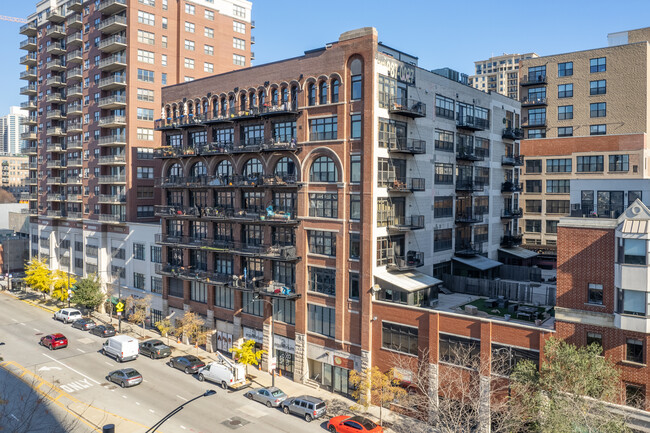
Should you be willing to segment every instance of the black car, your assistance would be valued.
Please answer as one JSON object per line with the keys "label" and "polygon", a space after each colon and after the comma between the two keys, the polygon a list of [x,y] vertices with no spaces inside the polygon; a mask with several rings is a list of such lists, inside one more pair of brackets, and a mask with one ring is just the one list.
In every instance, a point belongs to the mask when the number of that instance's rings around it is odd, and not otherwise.
{"label": "black car", "polygon": [[90,330],[96,327],[97,325],[92,319],[88,318],[83,318],[73,322],[72,327],[86,331],[86,330]]}
{"label": "black car", "polygon": [[113,336],[117,333],[116,332],[115,328],[111,325],[98,325],[90,330],[90,333],[101,337],[109,337]]}
{"label": "black car", "polygon": [[123,369],[110,372],[105,379],[120,385],[122,388],[134,386],[140,384],[143,380],[142,375],[136,370],[132,368],[127,368]]}
{"label": "black car", "polygon": [[171,348],[163,343],[161,340],[153,339],[140,343],[139,353],[144,356],[148,356],[152,359],[163,358],[171,355]]}
{"label": "black car", "polygon": [[191,355],[184,355],[171,358],[168,363],[169,366],[177,369],[182,370],[187,374],[192,374],[196,373],[199,369],[205,366],[205,363],[195,356]]}

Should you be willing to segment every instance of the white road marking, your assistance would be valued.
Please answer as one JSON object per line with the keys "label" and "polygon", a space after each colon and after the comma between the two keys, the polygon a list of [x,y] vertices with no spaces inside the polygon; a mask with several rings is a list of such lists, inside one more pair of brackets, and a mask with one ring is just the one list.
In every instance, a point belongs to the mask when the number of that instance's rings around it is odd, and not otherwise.
{"label": "white road marking", "polygon": [[10,418],[11,417],[17,421],[19,422],[20,421],[14,414],[10,414]]}
{"label": "white road marking", "polygon": [[99,382],[74,369],[68,366],[62,362],[57,360],[54,358],[46,354],[44,354],[44,356],[61,365],[62,365],[72,371],[91,381],[98,385],[99,385]]}
{"label": "white road marking", "polygon": [[178,395],[176,395],[176,397],[184,401],[188,401],[187,399],[182,397]]}
{"label": "white road marking", "polygon": [[65,391],[71,393],[78,390],[82,390],[90,387],[93,385],[87,380],[89,379],[83,379],[83,380],[71,382],[67,384],[63,385],[61,385],[61,388]]}
{"label": "white road marking", "polygon": [[126,395],[122,395],[123,398],[127,399],[128,397]]}
{"label": "white road marking", "polygon": [[23,326],[28,326],[26,324],[21,322],[22,323],[18,323]]}
{"label": "white road marking", "polygon": [[148,410],[152,413],[154,413],[156,412],[152,409],[150,409]]}
{"label": "white road marking", "polygon": [[139,402],[135,402],[136,405],[140,405],[140,403]]}
{"label": "white road marking", "polygon": [[110,366],[113,366],[113,364],[109,362],[105,361],[104,360],[105,364],[106,364]]}
{"label": "white road marking", "polygon": [[17,322],[19,321],[13,318],[11,319],[13,322]]}
{"label": "white road marking", "polygon": [[33,330],[39,333],[43,331],[38,330],[40,329],[33,328]]}
{"label": "white road marking", "polygon": [[179,426],[184,430],[186,430],[186,427],[182,425]]}
{"label": "white road marking", "polygon": [[75,350],[77,350],[82,353],[87,353],[83,350],[78,348]]}
{"label": "white road marking", "polygon": [[44,371],[57,370],[61,370],[61,368],[57,367],[52,367],[44,366],[40,368],[39,367],[38,371]]}

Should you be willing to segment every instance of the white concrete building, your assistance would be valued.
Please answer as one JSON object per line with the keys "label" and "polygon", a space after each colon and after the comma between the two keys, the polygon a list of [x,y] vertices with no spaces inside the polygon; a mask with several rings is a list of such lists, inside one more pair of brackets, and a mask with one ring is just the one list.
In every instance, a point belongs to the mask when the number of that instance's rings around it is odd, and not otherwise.
{"label": "white concrete building", "polygon": [[8,115],[0,117],[0,152],[12,155],[21,155],[24,142],[24,140],[21,135],[27,131],[27,127],[23,123],[23,121],[28,115],[27,111],[17,106],[11,106]]}

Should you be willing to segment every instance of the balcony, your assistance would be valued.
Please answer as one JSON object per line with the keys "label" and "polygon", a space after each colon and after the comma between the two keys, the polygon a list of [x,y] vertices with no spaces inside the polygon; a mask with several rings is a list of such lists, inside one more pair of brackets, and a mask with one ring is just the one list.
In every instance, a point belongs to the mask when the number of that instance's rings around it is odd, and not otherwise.
{"label": "balcony", "polygon": [[46,112],[46,119],[50,119],[59,120],[65,119],[66,115],[60,110],[51,110]]}
{"label": "balcony", "polygon": [[426,154],[426,141],[417,139],[408,139],[405,137],[396,137],[390,139],[388,143],[388,152],[392,153],[411,154]]}
{"label": "balcony", "polygon": [[46,14],[46,19],[54,23],[59,23],[64,22],[65,18],[60,8],[56,8],[51,10]]}
{"label": "balcony", "polygon": [[67,162],[67,167],[82,167],[83,165],[83,160],[80,158],[69,158]]}
{"label": "balcony", "polygon": [[83,196],[80,194],[69,194],[67,200],[70,202],[82,202],[83,200]]}
{"label": "balcony", "polygon": [[472,224],[479,223],[483,222],[484,214],[476,211],[478,210],[470,207],[463,209],[457,211],[455,217],[455,222],[459,224]]}
{"label": "balcony", "polygon": [[473,116],[463,115],[459,115],[456,120],[456,124],[457,128],[469,130],[474,131],[480,131],[488,129],[489,125],[489,120],[480,118]]}
{"label": "balcony", "polygon": [[67,9],[76,12],[81,12],[83,9],[83,0],[69,0],[67,3]]}
{"label": "balcony", "polygon": [[126,9],[127,5],[127,0],[104,0],[100,2],[98,9],[101,13],[105,15],[109,15],[117,13],[122,11]]}
{"label": "balcony", "polygon": [[[81,67],[76,67],[67,71],[67,80],[69,83],[73,81],[79,80],[80,82],[83,78],[83,72]],[[80,85],[78,86],[74,86],[74,87],[79,89],[77,93],[77,96],[81,97],[82,95],[82,89]],[[68,89],[68,94],[70,94],[70,86]]]}
{"label": "balcony", "polygon": [[82,104],[78,103],[74,103],[72,104],[68,104],[67,109],[67,114],[70,116],[81,115],[83,112],[83,108]]}
{"label": "balcony", "polygon": [[26,55],[21,57],[20,60],[20,64],[28,66],[36,66],[37,62],[37,57],[36,53],[31,53],[31,52]]}
{"label": "balcony", "polygon": [[161,187],[204,187],[208,186],[218,178],[215,176],[198,176],[196,177],[192,176],[188,177],[178,176],[168,176],[170,177],[160,178],[156,179],[156,186]]}
{"label": "balcony", "polygon": [[[75,121],[68,121],[67,126],[67,130],[68,134],[73,133],[79,133],[83,131],[83,123],[79,120]],[[69,145],[70,143],[70,139],[68,143]]]}
{"label": "balcony", "polygon": [[65,81],[62,77],[58,76],[54,76],[52,77],[51,77],[46,80],[46,84],[47,86],[56,87],[65,87],[66,85]]}
{"label": "balcony", "polygon": [[125,31],[127,27],[127,18],[124,16],[113,16],[101,21],[97,27],[99,31],[104,34],[113,34],[121,31]]}
{"label": "balcony", "polygon": [[46,47],[46,53],[53,55],[61,55],[65,54],[66,50],[65,46],[59,42],[54,42],[56,43],[52,43]]}
{"label": "balcony", "polygon": [[37,72],[35,68],[30,68],[26,70],[21,72],[19,78],[22,79],[31,81],[35,81],[37,78]]}
{"label": "balcony", "polygon": [[76,137],[69,137],[66,142],[67,146],[67,150],[82,150],[83,148],[83,144],[82,140]]}
{"label": "balcony", "polygon": [[117,76],[113,76],[104,78],[99,80],[99,88],[102,90],[111,90],[122,89],[126,87],[126,78],[122,76]]}
{"label": "balcony", "polygon": [[531,76],[527,75],[520,76],[519,82],[520,86],[525,87],[534,85],[547,84],[547,78],[546,74],[539,74]]}
{"label": "balcony", "polygon": [[387,188],[389,192],[407,192],[405,193],[420,191],[425,191],[425,178],[396,178],[394,179],[389,179],[388,182]]}
{"label": "balcony", "polygon": [[61,218],[64,216],[62,210],[47,210],[46,215],[47,217],[54,218]]}
{"label": "balcony", "polygon": [[36,155],[38,150],[38,146],[34,145],[26,145],[22,147],[22,153],[26,154],[27,155]]}
{"label": "balcony", "polygon": [[101,184],[125,184],[126,182],[126,176],[124,175],[100,175],[98,178],[98,183]]}
{"label": "balcony", "polygon": [[471,179],[467,178],[456,178],[455,191],[474,192],[479,192],[484,190],[485,186],[485,182]]}
{"label": "balcony", "polygon": [[118,51],[125,50],[127,43],[127,38],[123,36],[119,35],[113,35],[108,38],[101,41],[98,46],[99,50],[105,53],[112,53]]}
{"label": "balcony", "polygon": [[103,204],[122,204],[126,203],[126,195],[124,194],[102,194],[98,196],[98,203]]}
{"label": "balcony", "polygon": [[521,102],[522,107],[547,106],[547,101],[546,97],[524,97]]}
{"label": "balcony", "polygon": [[461,160],[473,162],[478,161],[483,161],[485,158],[485,150],[482,148],[478,148],[472,145],[459,145],[457,146],[456,159]]}
{"label": "balcony", "polygon": [[27,23],[20,27],[19,32],[21,34],[29,37],[33,37],[37,35],[37,24],[35,20],[34,21]]}
{"label": "balcony", "polygon": [[514,167],[519,166],[523,166],[524,161],[524,157],[520,155],[506,155],[502,156],[502,166],[512,166]]}
{"label": "balcony", "polygon": [[35,162],[30,162],[29,165],[29,169],[32,170],[37,170],[39,166],[39,163]]}
{"label": "balcony", "polygon": [[[49,127],[51,128],[47,128],[46,133],[47,136],[63,136],[66,134],[66,130],[64,128],[60,127]],[[60,147],[60,144],[57,145]]]}
{"label": "balcony", "polygon": [[83,53],[81,49],[77,49],[73,51],[66,54],[66,60],[68,64],[72,64],[76,63],[81,64],[83,61]]}
{"label": "balcony", "polygon": [[38,199],[38,195],[36,193],[32,193],[24,192],[22,194],[21,192],[20,199],[22,201],[34,201]]}
{"label": "balcony", "polygon": [[46,196],[46,200],[49,201],[64,201],[66,198],[66,196],[62,194],[47,194]]}
{"label": "balcony", "polygon": [[82,220],[83,218],[83,214],[82,212],[68,211],[67,211],[66,215],[68,219],[78,220]]}
{"label": "balcony", "polygon": [[99,126],[103,128],[109,128],[126,127],[126,116],[107,116],[99,118]]}
{"label": "balcony", "polygon": [[37,110],[37,105],[35,100],[27,100],[29,101],[22,102],[20,105],[21,108],[29,111],[33,111]]}
{"label": "balcony", "polygon": [[36,84],[29,84],[28,86],[24,86],[20,88],[20,93],[21,95],[32,96],[36,95],[37,91],[37,89]]}
{"label": "balcony", "polygon": [[521,218],[523,214],[523,209],[521,208],[515,208],[517,209],[511,208],[507,208],[502,210],[501,219],[514,219]]}
{"label": "balcony", "polygon": [[45,36],[48,37],[55,38],[59,39],[65,36],[66,32],[65,27],[62,25],[53,25],[46,31]]}
{"label": "balcony", "polygon": [[46,100],[48,103],[61,103],[66,101],[66,100],[62,93],[58,92],[54,92],[47,95]]}
{"label": "balcony", "polygon": [[126,164],[126,155],[122,154],[123,155],[110,155],[100,156],[98,159],[98,164],[101,165],[122,165]]}
{"label": "balcony", "polygon": [[65,70],[66,66],[60,59],[56,59],[46,63],[46,69],[48,69],[54,72],[61,72]]}
{"label": "balcony", "polygon": [[65,168],[65,164],[63,164],[63,161],[59,160],[49,160],[48,162],[47,160],[46,167],[49,168]]}
{"label": "balcony", "polygon": [[83,44],[83,35],[81,31],[78,31],[67,36],[66,40],[66,44],[68,48],[68,49],[73,48],[76,46],[81,47]]}
{"label": "balcony", "polygon": [[21,41],[19,48],[22,49],[29,51],[35,51],[37,48],[37,41],[36,37],[30,37],[25,40]]}
{"label": "balcony", "polygon": [[81,29],[83,26],[82,15],[78,13],[75,14],[71,15],[69,15],[66,19],[66,27],[70,29]]}
{"label": "balcony", "polygon": [[117,224],[126,222],[126,217],[125,215],[117,214],[100,214],[98,218],[100,222],[111,223],[117,223]]}
{"label": "balcony", "polygon": [[109,57],[100,60],[98,65],[99,69],[105,72],[108,72],[123,69],[126,67],[126,55],[114,54]]}
{"label": "balcony", "polygon": [[37,135],[36,131],[29,131],[27,132],[21,133],[20,137],[24,140],[35,140],[37,139]]}
{"label": "balcony", "polygon": [[30,115],[22,119],[22,124],[28,126],[36,126],[38,123],[38,118],[35,116]]}
{"label": "balcony", "polygon": [[98,102],[98,106],[103,109],[117,109],[126,107],[126,95],[115,95],[107,97],[100,98]]}
{"label": "balcony", "polygon": [[398,256],[394,255],[389,261],[386,266],[386,270],[390,272],[402,271],[406,271],[413,270],[424,265],[424,252],[408,251],[406,256]]}
{"label": "balcony", "polygon": [[46,180],[46,184],[49,185],[59,185],[64,183],[62,177],[48,177]]}
{"label": "balcony", "polygon": [[49,152],[61,152],[64,150],[62,144],[60,143],[51,143],[46,145],[46,151]]}
{"label": "balcony", "polygon": [[546,125],[546,117],[535,117],[533,118],[524,118],[522,122],[522,127],[524,128],[537,127],[545,127]]}
{"label": "balcony", "polygon": [[399,98],[391,98],[390,101],[388,110],[390,114],[396,114],[412,118],[421,118],[426,116],[426,105],[420,101],[415,99]]}
{"label": "balcony", "polygon": [[501,191],[505,193],[509,193],[522,192],[523,190],[523,185],[520,183],[515,183],[511,181],[507,181],[502,183]]}
{"label": "balcony", "polygon": [[522,236],[520,235],[504,235],[501,239],[501,246],[506,248],[521,245],[522,241]]}
{"label": "balcony", "polygon": [[107,136],[101,136],[96,143],[100,146],[126,146],[126,135],[109,135]]}
{"label": "balcony", "polygon": [[71,176],[66,179],[66,183],[69,185],[81,185],[83,182],[83,178],[80,176]]}
{"label": "balcony", "polygon": [[468,241],[461,239],[456,239],[456,242],[454,252],[455,255],[461,257],[470,257],[482,254],[483,252],[482,243],[472,243]]}
{"label": "balcony", "polygon": [[388,222],[387,229],[394,232],[400,232],[424,229],[425,224],[424,219],[424,215],[414,215],[408,216],[396,216],[390,217]]}

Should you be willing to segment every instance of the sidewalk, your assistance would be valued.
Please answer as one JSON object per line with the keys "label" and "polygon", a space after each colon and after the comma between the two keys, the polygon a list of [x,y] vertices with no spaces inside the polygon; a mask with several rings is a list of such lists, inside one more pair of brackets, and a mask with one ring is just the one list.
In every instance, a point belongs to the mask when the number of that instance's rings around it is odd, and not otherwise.
{"label": "sidewalk", "polygon": [[[346,414],[360,414],[379,422],[379,407],[371,406],[365,413],[353,412],[348,408],[356,402],[340,395],[321,389],[316,389],[276,374],[275,381],[275,386],[283,390],[288,396],[311,395],[326,401],[328,405],[328,417]],[[122,334],[129,335],[140,340],[155,338],[159,339],[172,348],[172,356],[177,356],[183,354],[189,354],[197,356],[207,362],[217,361],[216,355],[191,345],[180,343],[173,337],[167,338],[161,337],[159,333],[150,329],[145,329],[143,334],[143,328],[122,320]],[[28,289],[20,292],[3,292],[43,310],[53,313],[68,305],[51,300],[43,301],[43,295]],[[383,408],[382,413],[385,431],[396,431],[385,426],[390,425],[412,425],[418,421]],[[252,388],[271,386],[273,377],[270,373],[251,366],[247,371],[252,380]],[[119,320],[114,316],[111,321],[109,314],[92,311],[91,317],[106,324],[111,323],[117,330]],[[235,392],[246,392],[244,391],[231,391]]]}

